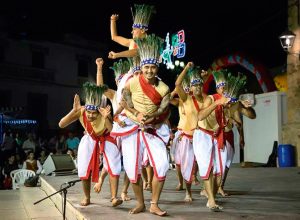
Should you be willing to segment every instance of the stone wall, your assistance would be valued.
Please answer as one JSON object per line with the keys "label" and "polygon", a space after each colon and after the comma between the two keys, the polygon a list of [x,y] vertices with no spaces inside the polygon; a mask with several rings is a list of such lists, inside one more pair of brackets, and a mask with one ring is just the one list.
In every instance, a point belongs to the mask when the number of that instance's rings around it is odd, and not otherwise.
{"label": "stone wall", "polygon": [[288,15],[288,21],[289,29],[296,34],[296,38],[293,47],[289,51],[287,58],[287,81],[288,85],[287,96],[287,106],[288,120],[287,124],[283,126],[282,135],[283,139],[283,143],[290,144],[296,147],[296,160],[297,166],[300,166],[300,59],[299,55],[300,51],[300,26],[299,21],[300,11],[299,4],[297,4],[298,0],[289,0]]}

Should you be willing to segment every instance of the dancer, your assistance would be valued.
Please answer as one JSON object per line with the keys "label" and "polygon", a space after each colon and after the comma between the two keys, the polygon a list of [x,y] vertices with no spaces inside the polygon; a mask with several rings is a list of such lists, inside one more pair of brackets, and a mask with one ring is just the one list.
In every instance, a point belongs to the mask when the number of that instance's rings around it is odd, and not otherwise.
{"label": "dancer", "polygon": [[132,78],[126,85],[123,92],[123,97],[127,104],[126,110],[127,120],[125,121],[127,126],[123,128],[119,126],[115,126],[111,134],[117,136],[122,137],[122,148],[124,167],[132,184],[133,189],[137,202],[136,207],[130,210],[131,215],[145,210],[143,190],[141,182],[141,174],[143,155],[144,149],[148,152],[150,163],[154,170],[154,175],[152,183],[152,193],[151,204],[149,212],[161,216],[167,215],[167,212],[160,209],[158,203],[169,166],[167,155],[166,144],[169,139],[169,127],[164,123],[168,118],[169,114],[168,107],[170,95],[169,87],[156,77],[158,70],[160,51],[163,42],[162,39],[154,35],[150,35],[144,38],[136,40],[141,60],[141,66],[142,74]]}
{"label": "dancer", "polygon": [[103,164],[105,169],[109,171],[110,177],[111,201],[113,207],[120,205],[123,201],[117,198],[118,183],[121,170],[121,166],[120,153],[114,139],[110,136],[109,132],[112,128],[112,124],[110,115],[111,107],[107,105],[105,108],[101,108],[102,94],[106,90],[107,86],[98,86],[88,82],[83,85],[85,98],[85,106],[81,106],[79,96],[76,94],[74,98],[73,107],[69,113],[60,120],[59,127],[63,128],[76,121],[79,120],[85,130],[86,134],[82,138],[79,145],[78,154],[78,174],[82,181],[85,198],[82,200],[81,205],[86,206],[90,204],[90,194],[91,182],[97,182],[99,176],[100,154],[103,154]]}
{"label": "dancer", "polygon": [[[214,95],[210,95],[206,97],[198,115],[198,129],[194,130],[193,141],[193,147],[198,165],[200,176],[204,181],[204,184],[208,197],[207,207],[213,211],[218,211],[222,210],[222,207],[216,204],[215,197],[219,186],[221,182],[221,179],[224,173],[227,154],[227,148],[224,144],[224,128],[226,124],[224,120],[224,116],[223,105],[225,105],[231,100],[222,95],[216,94]],[[226,81],[217,83],[217,88]],[[215,72],[214,76],[218,73],[220,72]]]}
{"label": "dancer", "polygon": [[135,9],[134,20],[133,22],[132,29],[131,35],[132,33],[132,39],[129,39],[118,35],[117,30],[116,23],[119,18],[119,14],[113,14],[111,17],[110,27],[111,31],[111,39],[117,43],[123,46],[128,47],[128,50],[123,51],[119,52],[110,51],[108,57],[111,59],[115,59],[125,57],[133,57],[137,55],[137,46],[135,42],[134,43],[134,39],[139,39],[144,38],[147,34],[149,23],[153,13],[155,9],[154,6],[145,4],[141,5],[136,4],[134,5]]}
{"label": "dancer", "polygon": [[[130,67],[130,63],[128,61],[124,61],[120,60],[120,61],[114,63],[112,68],[114,71],[116,86],[118,86],[120,81],[124,75],[124,74],[128,72]],[[117,101],[117,95],[115,90],[108,88],[104,93],[105,96],[111,101],[113,109],[114,114],[119,109],[119,105]],[[97,71],[97,85],[99,86],[103,86],[103,75],[102,71],[104,62],[102,58],[98,58],[96,59]],[[125,171],[122,190],[121,194],[121,197],[123,201],[128,201],[132,199],[128,196],[128,188],[130,183],[126,173]],[[106,169],[102,169],[98,182],[98,183],[95,184],[94,188],[95,192],[99,193],[100,192],[106,176],[107,176],[108,172]],[[123,125],[125,126],[122,121],[117,118],[119,117],[114,117],[118,123],[122,126]],[[121,143],[117,139],[118,147],[120,147]]]}
{"label": "dancer", "polygon": [[[181,173],[186,185],[186,195],[184,201],[188,202],[192,202],[191,185],[193,180],[195,159],[192,140],[194,131],[197,127],[197,118],[200,107],[204,101],[204,96],[202,93],[202,87],[203,83],[202,79],[200,75],[201,70],[197,67],[194,67],[194,63],[189,62],[178,77],[175,83],[177,92],[182,103],[182,107],[179,108],[180,118],[178,126],[178,131],[176,144],[175,149],[175,157],[176,167],[179,177]],[[183,80],[186,76],[189,77],[190,86],[189,93],[186,93],[186,91],[182,85]]]}
{"label": "dancer", "polygon": [[218,94],[225,93],[225,96],[231,99],[230,103],[224,107],[225,117],[227,122],[227,126],[225,128],[225,138],[228,143],[227,146],[227,158],[225,170],[220,187],[219,186],[218,193],[224,197],[230,195],[224,191],[224,187],[225,183],[229,170],[229,169],[234,157],[234,138],[232,129],[235,124],[239,133],[240,139],[240,147],[243,148],[244,146],[244,142],[243,123],[241,118],[241,114],[253,120],[256,116],[255,111],[251,106],[249,100],[243,100],[239,101],[238,97],[240,89],[245,85],[246,81],[246,76],[239,73],[237,77],[234,77],[230,72],[223,70],[226,77],[226,82],[224,86],[220,85],[218,91],[217,89]]}

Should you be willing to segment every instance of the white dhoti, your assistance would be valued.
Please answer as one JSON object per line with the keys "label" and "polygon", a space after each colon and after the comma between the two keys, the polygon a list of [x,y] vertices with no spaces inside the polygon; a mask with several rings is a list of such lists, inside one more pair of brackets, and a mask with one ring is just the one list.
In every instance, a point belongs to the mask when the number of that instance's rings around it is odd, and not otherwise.
{"label": "white dhoti", "polygon": [[[82,179],[88,179],[91,171],[93,170],[93,164],[91,163],[92,159],[93,153],[97,153],[96,152],[95,146],[96,142],[90,135],[84,135],[81,139],[78,150],[78,176]],[[119,176],[121,171],[121,155],[119,150],[115,143],[113,143],[107,140],[105,140],[103,156],[103,165],[104,167],[108,172],[111,176]],[[100,162],[100,153],[97,157],[97,158]],[[99,143],[99,150],[100,148],[100,144],[102,143]]]}
{"label": "white dhoti", "polygon": [[130,181],[136,183],[138,178],[141,173],[144,155],[144,151],[147,151],[147,156],[148,154],[150,164],[153,168],[154,174],[158,180],[164,180],[169,167],[169,164],[167,156],[166,144],[169,139],[169,128],[166,124],[161,125],[158,129],[152,129],[150,133],[150,127],[146,126],[142,129],[139,125],[127,118],[125,122],[127,126],[123,128],[116,123],[114,123],[113,129],[111,133],[112,136],[120,136],[122,141],[122,146],[123,162],[124,168],[127,174]]}
{"label": "white dhoti", "polygon": [[180,166],[181,173],[183,177],[186,182],[191,183],[192,181],[192,175],[194,166],[195,158],[193,147],[192,138],[192,137],[193,136],[184,134],[184,132],[180,131],[179,130],[177,136],[176,141],[174,146],[175,152],[175,162],[177,166]]}
{"label": "white dhoti", "polygon": [[227,148],[225,145],[223,149],[219,149],[217,139],[213,138],[212,135],[209,134],[201,130],[197,129],[194,133],[193,138],[193,147],[196,159],[198,164],[200,176],[203,179],[208,179],[211,171],[212,170],[214,175],[219,175],[223,176],[225,169],[227,158]]}

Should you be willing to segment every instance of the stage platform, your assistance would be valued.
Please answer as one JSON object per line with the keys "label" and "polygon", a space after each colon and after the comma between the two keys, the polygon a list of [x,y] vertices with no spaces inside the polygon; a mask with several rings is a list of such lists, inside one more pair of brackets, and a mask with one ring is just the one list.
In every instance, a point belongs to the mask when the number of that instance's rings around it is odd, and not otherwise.
{"label": "stage platform", "polygon": [[[217,202],[225,208],[222,212],[212,212],[205,207],[207,199],[200,196],[200,186],[192,186],[193,202],[189,203],[184,202],[185,191],[176,191],[177,180],[175,170],[169,170],[159,204],[161,208],[168,211],[169,215],[166,219],[199,219],[203,220],[208,219],[229,219],[233,220],[238,219],[270,219],[274,220],[279,219],[300,219],[300,168],[265,168],[261,167],[249,168],[232,167],[229,172],[227,182],[225,188],[231,195],[225,198],[218,196]],[[107,177],[101,192],[97,195],[92,189],[91,196],[91,200],[92,204],[86,207],[78,205],[83,197],[81,182],[76,183],[74,187],[68,188],[66,216],[68,220],[79,219],[87,219],[94,220],[107,219],[111,220],[122,219],[135,219],[139,220],[156,219],[162,218],[149,213],[150,201],[151,192],[145,191],[145,203],[147,208],[146,212],[134,215],[128,214],[129,209],[135,206],[135,202],[133,192],[130,185],[129,194],[133,199],[115,208],[111,207],[110,198],[110,192]],[[49,195],[60,189],[62,183],[73,180],[78,179],[76,175],[68,176],[41,176],[41,188]],[[59,193],[51,197],[51,199],[60,211],[62,207],[62,197]],[[119,187],[119,195],[120,195],[124,174],[122,171]]]}

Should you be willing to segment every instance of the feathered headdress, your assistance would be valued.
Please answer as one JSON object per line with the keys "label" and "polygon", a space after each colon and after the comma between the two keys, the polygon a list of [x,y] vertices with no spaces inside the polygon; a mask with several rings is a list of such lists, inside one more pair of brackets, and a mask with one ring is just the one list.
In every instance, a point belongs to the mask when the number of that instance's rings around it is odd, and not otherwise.
{"label": "feathered headdress", "polygon": [[133,74],[140,71],[141,69],[140,62],[140,58],[137,54],[136,56],[129,58],[128,59],[128,60],[130,64],[130,68]]}
{"label": "feathered headdress", "polygon": [[83,84],[83,89],[85,101],[85,109],[88,110],[97,110],[100,106],[102,101],[102,97],[103,93],[107,90],[108,87],[105,85],[101,86],[97,86],[96,84],[88,82],[87,82]]}
{"label": "feathered headdress", "polygon": [[226,97],[231,99],[230,102],[237,102],[238,100],[239,94],[241,89],[245,86],[247,78],[246,77],[246,76],[239,72],[237,76],[233,76],[230,72],[227,74],[226,84],[224,88],[224,94]]}
{"label": "feathered headdress", "polygon": [[159,66],[159,63],[160,53],[163,48],[163,39],[153,34],[149,35],[148,35],[144,38],[139,39],[135,39],[136,44],[137,42],[138,47],[138,51],[141,61],[141,66],[145,65],[146,64],[154,64],[158,66]]}
{"label": "feathered headdress", "polygon": [[140,5],[136,4],[134,5],[135,9],[135,13],[132,12],[133,16],[133,24],[132,28],[136,28],[143,29],[147,31],[148,29],[148,27],[152,14],[156,13],[155,12],[155,7],[151,5],[145,5],[147,4]]}
{"label": "feathered headdress", "polygon": [[181,84],[183,89],[186,93],[189,93],[190,89],[190,76],[187,74],[186,74]]}
{"label": "feathered headdress", "polygon": [[130,62],[127,60],[123,61],[121,58],[118,62],[114,62],[112,67],[110,67],[114,72],[115,77],[116,81],[120,81],[124,75],[124,74],[128,72],[130,68]]}
{"label": "feathered headdress", "polygon": [[226,74],[227,76],[226,70],[220,70],[216,71],[213,71],[212,73],[216,84],[216,88],[218,88],[222,86],[225,86],[226,84]]}
{"label": "feathered headdress", "polygon": [[197,84],[201,84],[202,86],[203,82],[203,78],[202,80],[200,73],[201,71],[200,67],[196,66],[193,67],[188,70],[188,74],[190,79],[190,86],[193,86]]}

